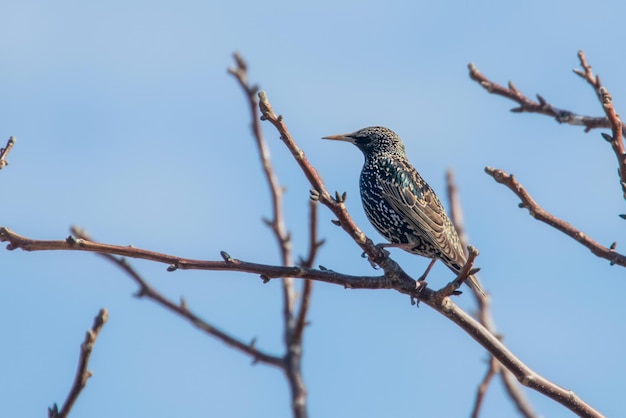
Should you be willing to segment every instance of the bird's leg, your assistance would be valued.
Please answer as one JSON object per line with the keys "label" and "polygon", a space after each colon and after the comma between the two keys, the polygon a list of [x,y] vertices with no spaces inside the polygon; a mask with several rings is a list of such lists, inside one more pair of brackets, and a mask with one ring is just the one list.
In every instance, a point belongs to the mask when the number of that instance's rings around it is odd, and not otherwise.
{"label": "bird's leg", "polygon": [[417,281],[420,282],[425,280],[430,271],[436,262],[438,260],[435,258],[436,259],[432,259],[424,273],[419,277]]}

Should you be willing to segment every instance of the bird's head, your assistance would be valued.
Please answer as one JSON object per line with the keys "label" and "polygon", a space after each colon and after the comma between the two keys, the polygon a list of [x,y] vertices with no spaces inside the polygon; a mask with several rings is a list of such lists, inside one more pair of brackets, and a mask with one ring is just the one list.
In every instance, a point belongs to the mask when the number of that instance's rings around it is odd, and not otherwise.
{"label": "bird's head", "polygon": [[346,134],[334,135],[323,137],[323,139],[336,140],[349,142],[355,145],[362,151],[366,158],[371,155],[378,154],[395,154],[401,156],[406,156],[404,145],[401,139],[396,133],[389,129],[384,127],[367,127],[351,133]]}

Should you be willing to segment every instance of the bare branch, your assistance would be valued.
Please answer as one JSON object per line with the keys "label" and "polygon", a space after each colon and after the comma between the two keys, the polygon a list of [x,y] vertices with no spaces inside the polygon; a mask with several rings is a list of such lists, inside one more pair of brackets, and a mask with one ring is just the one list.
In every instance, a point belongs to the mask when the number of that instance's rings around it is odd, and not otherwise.
{"label": "bare branch", "polygon": [[608,247],[603,246],[570,224],[558,218],[541,208],[520,183],[513,176],[508,174],[502,170],[486,167],[485,170],[497,182],[504,185],[514,192],[521,200],[519,207],[528,209],[530,215],[536,219],[543,222],[564,233],[579,242],[597,256],[608,260],[613,265],[619,265],[626,268],[626,256],[615,251],[615,243]]}
{"label": "bare branch", "polygon": [[[488,370],[486,374],[478,388],[475,403],[472,414],[473,417],[478,417],[484,396],[494,375],[501,374],[508,394],[520,412],[527,418],[533,418],[537,417],[524,394],[520,389],[511,372],[505,368],[491,356]],[[446,174],[447,189],[450,208],[451,219],[461,240],[463,246],[467,247],[467,236],[464,231],[462,209],[458,192],[454,179],[453,171],[448,170]],[[479,308],[478,317],[481,323],[494,335],[498,335],[492,313],[490,307],[490,298],[476,297]]]}
{"label": "bare branch", "polygon": [[519,113],[537,113],[552,117],[559,123],[564,123],[576,126],[585,126],[585,132],[598,128],[610,128],[610,121],[605,117],[593,117],[580,115],[568,110],[558,108],[546,102],[542,95],[537,95],[538,102],[530,99],[518,90],[511,81],[508,88],[491,81],[482,74],[473,63],[468,64],[470,78],[480,84],[484,89],[490,93],[504,97],[514,101],[519,104],[519,107],[512,108],[510,112]]}
{"label": "bare branch", "polygon": [[[300,298],[300,305],[296,317],[293,333],[293,338],[294,342],[302,343],[302,338],[304,329],[307,324],[307,317],[310,304],[310,299],[314,282],[306,279],[303,284],[302,294]],[[318,250],[323,243],[323,241],[318,240],[317,234],[318,208],[318,204],[314,201],[310,201],[309,232],[309,252],[307,258],[302,260],[300,264],[306,267],[311,268],[317,255]]]}
{"label": "bare branch", "polygon": [[435,300],[441,300],[447,297],[458,294],[457,290],[469,276],[476,273],[479,269],[472,269],[475,259],[479,254],[478,250],[472,246],[468,246],[468,251],[467,260],[455,279],[439,290],[434,293]]}
{"label": "bare branch", "polygon": [[88,370],[88,365],[91,353],[93,349],[96,340],[103,326],[108,321],[108,311],[103,307],[95,318],[91,329],[87,331],[84,342],[81,345],[81,350],[77,369],[73,384],[67,398],[64,403],[60,411],[55,403],[52,408],[47,409],[49,418],[63,418],[67,417],[78,397],[83,389],[86,385],[88,379],[92,376],[92,372]]}
{"label": "bare branch", "polygon": [[512,399],[516,407],[520,414],[527,418],[535,418],[539,416],[534,410],[528,399],[523,392],[518,382],[512,372],[505,368],[500,367],[500,376],[508,394]]}
{"label": "bare branch", "polygon": [[480,415],[480,411],[484,397],[491,382],[493,378],[501,369],[500,364],[496,361],[494,357],[491,356],[489,366],[487,372],[484,377],[478,388],[475,402],[471,417],[478,418]]}
{"label": "bare branch", "polygon": [[509,81],[509,89],[487,79],[471,62],[468,67],[471,79],[477,82],[490,93],[502,96],[517,102],[520,106],[510,111],[517,112],[539,113],[553,117],[560,123],[567,123],[573,125],[585,126],[585,132],[595,128],[606,128],[611,129],[613,135],[602,134],[603,138],[610,143],[618,163],[618,173],[624,200],[626,197],[626,151],[623,138],[626,130],[622,123],[613,106],[612,98],[608,91],[602,84],[599,76],[595,75],[587,61],[583,51],[579,51],[578,56],[582,69],[572,70],[591,85],[602,105],[606,117],[596,117],[582,116],[570,111],[557,108],[546,102],[541,95],[536,95],[539,101],[535,102],[529,99],[524,95]]}
{"label": "bare branch", "polygon": [[8,160],[7,162],[6,158],[10,152],[14,145],[16,141],[15,137],[12,136],[8,139],[6,147],[2,148],[0,148],[0,169],[2,169],[8,165]]}
{"label": "bare branch", "polygon": [[[294,416],[298,418],[305,418],[308,414],[306,407],[306,389],[302,376],[301,362],[302,350],[302,336],[311,290],[311,283],[307,280],[303,285],[303,297],[300,311],[297,318],[294,318],[297,298],[293,278],[287,277],[282,279],[283,301],[284,339],[287,354],[284,359],[284,370],[290,384]],[[237,66],[228,70],[236,78],[247,96],[251,115],[253,135],[256,142],[264,173],[268,183],[272,200],[273,219],[267,222],[271,228],[278,242],[283,266],[293,265],[291,236],[286,227],[282,202],[283,190],[274,171],[271,160],[269,148],[263,136],[258,115],[258,103],[256,95],[257,87],[248,84],[247,65],[240,55],[236,54],[234,56]]]}
{"label": "bare branch", "polygon": [[[281,368],[283,367],[282,358],[268,354],[255,347],[254,340],[250,343],[240,340],[235,337],[202,319],[188,308],[186,303],[183,298],[178,304],[168,299],[148,284],[134,268],[122,257],[116,257],[110,253],[98,253],[97,255],[101,256],[117,266],[130,276],[132,280],[136,282],[139,287],[136,297],[145,297],[175,313],[187,320],[193,325],[227,345],[238,350],[251,357],[255,363],[262,363]],[[80,239],[96,244],[83,229],[73,226],[72,233]]]}
{"label": "bare branch", "polygon": [[602,134],[603,138],[610,143],[618,162],[620,182],[624,199],[626,199],[626,153],[624,143],[624,135],[625,129],[621,121],[614,108],[612,98],[608,91],[602,84],[598,75],[594,75],[591,67],[587,61],[584,53],[581,49],[578,53],[578,55],[582,70],[578,69],[572,71],[587,81],[594,90],[604,110],[612,131],[612,135]]}

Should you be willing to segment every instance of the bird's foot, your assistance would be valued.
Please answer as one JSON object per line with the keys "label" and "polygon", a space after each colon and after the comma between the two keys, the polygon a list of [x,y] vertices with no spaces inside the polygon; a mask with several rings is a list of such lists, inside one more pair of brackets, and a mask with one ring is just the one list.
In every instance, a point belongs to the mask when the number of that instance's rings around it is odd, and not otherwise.
{"label": "bird's foot", "polygon": [[[376,269],[380,269],[380,265],[372,260],[366,252],[364,251],[361,255],[362,258],[366,258],[372,267],[372,268]],[[374,245],[384,253],[384,257],[387,258],[390,254],[390,252],[385,249],[385,246],[389,246],[387,244],[383,243],[379,244]]]}

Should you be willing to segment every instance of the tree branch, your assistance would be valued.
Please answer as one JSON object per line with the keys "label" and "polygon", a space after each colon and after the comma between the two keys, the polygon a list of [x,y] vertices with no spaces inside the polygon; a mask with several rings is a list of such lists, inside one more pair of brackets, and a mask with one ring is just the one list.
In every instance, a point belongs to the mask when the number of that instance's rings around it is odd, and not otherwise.
{"label": "tree branch", "polygon": [[585,133],[595,128],[610,128],[613,135],[602,133],[602,137],[610,144],[618,162],[618,173],[624,200],[626,197],[626,152],[624,142],[624,134],[626,130],[622,123],[613,106],[612,98],[608,91],[601,83],[599,76],[593,74],[591,67],[587,62],[583,50],[578,52],[578,56],[582,69],[574,69],[573,72],[588,82],[594,90],[602,105],[606,117],[596,117],[582,116],[568,110],[560,109],[546,102],[542,96],[537,95],[538,102],[534,102],[524,95],[510,82],[508,89],[487,79],[471,62],[468,66],[470,78],[478,83],[490,93],[505,97],[518,103],[519,107],[510,110],[519,113],[525,112],[542,114],[553,117],[560,123],[566,123],[572,125],[585,126]]}
{"label": "tree branch", "polygon": [[8,165],[9,164],[6,158],[10,152],[14,145],[16,141],[15,137],[12,136],[8,139],[6,147],[2,148],[0,148],[0,169],[2,169]]}
{"label": "tree branch", "polygon": [[[168,299],[150,285],[128,262],[124,257],[116,257],[111,253],[104,253],[100,252],[96,254],[122,269],[140,287],[135,296],[139,298],[144,297],[154,302],[179,315],[204,332],[216,338],[225,344],[251,357],[254,363],[262,363],[281,368],[284,366],[281,358],[264,352],[255,347],[255,339],[248,343],[238,339],[235,337],[202,319],[196,314],[189,309],[183,298],[178,304]],[[74,226],[71,232],[79,239],[94,244],[98,244],[81,228]]]}
{"label": "tree branch", "polygon": [[[474,418],[479,416],[484,396],[494,375],[498,374],[502,375],[502,379],[505,384],[506,391],[520,413],[527,418],[535,418],[537,416],[529,402],[515,381],[511,372],[494,359],[491,355],[488,370],[478,388],[472,415]],[[463,247],[466,247],[468,242],[467,235],[464,230],[462,208],[460,201],[452,170],[448,170],[446,174],[446,179],[451,218],[453,224],[461,240]],[[501,339],[497,332],[491,309],[491,298],[475,297],[479,307],[478,314],[478,318],[483,325],[494,335]]]}
{"label": "tree branch", "polygon": [[[293,415],[298,418],[306,418],[308,414],[306,405],[307,397],[306,387],[302,375],[301,361],[302,353],[302,338],[312,285],[310,281],[304,280],[300,313],[295,313],[297,298],[293,278],[287,277],[282,278],[283,302],[284,340],[286,351],[284,359],[284,371],[290,384]],[[237,66],[229,69],[229,73],[234,76],[244,91],[247,97],[252,120],[251,125],[264,173],[270,190],[272,205],[273,219],[266,220],[266,224],[271,228],[279,245],[280,253],[283,266],[293,265],[292,245],[291,238],[285,224],[283,206],[283,189],[280,185],[272,165],[269,148],[263,136],[258,115],[257,87],[249,84],[247,72],[247,65],[241,56],[235,53],[234,58]],[[312,216],[316,216],[316,212],[312,212]]]}
{"label": "tree branch", "polygon": [[576,126],[585,126],[585,132],[598,128],[610,128],[610,121],[605,117],[595,117],[580,115],[568,110],[558,108],[548,103],[541,95],[537,94],[537,101],[533,101],[518,90],[511,80],[507,88],[490,80],[481,73],[473,63],[468,64],[470,78],[480,84],[487,92],[507,98],[519,104],[519,107],[512,108],[510,112],[519,113],[534,113],[541,114],[552,117],[559,123],[563,123]]}
{"label": "tree branch", "polygon": [[246,262],[234,259],[223,252],[224,262],[187,259],[135,248],[96,243],[82,239],[73,238],[63,241],[39,241],[23,237],[4,227],[0,227],[0,241],[9,241],[8,249],[21,248],[28,251],[51,250],[89,251],[135,257],[170,264],[169,271],[177,270],[173,266],[185,269],[223,270],[240,271],[259,274],[263,280],[268,280],[272,277],[296,277],[336,284],[355,289],[393,289],[399,292],[419,299],[456,324],[486,349],[514,374],[521,383],[536,390],[560,403],[581,416],[590,417],[601,417],[601,415],[572,392],[561,387],[542,377],[523,363],[490,332],[476,320],[457,306],[449,297],[439,301],[434,296],[435,292],[427,288],[418,288],[414,279],[399,280],[404,276],[395,276],[391,280],[388,274],[381,276],[350,276],[327,270],[319,270],[297,267],[273,266]]}
{"label": "tree branch", "polygon": [[[303,283],[302,294],[300,298],[300,305],[296,317],[293,334],[293,339],[301,344],[304,329],[307,324],[307,317],[310,304],[310,299],[314,282],[306,279]],[[310,201],[309,230],[309,251],[306,259],[301,260],[300,265],[311,269],[319,249],[323,244],[323,240],[318,240],[317,234],[318,208],[318,204],[314,201]]]}
{"label": "tree branch", "polygon": [[95,318],[91,329],[87,331],[84,342],[81,345],[81,350],[77,369],[73,384],[67,397],[60,411],[55,403],[52,408],[47,409],[49,418],[63,418],[67,417],[78,397],[86,385],[88,379],[92,376],[92,372],[88,370],[88,365],[91,353],[93,349],[96,340],[103,326],[108,321],[108,313],[103,307]]}
{"label": "tree branch", "polygon": [[543,222],[564,233],[577,241],[590,250],[594,255],[608,260],[613,265],[619,265],[626,268],[626,256],[615,251],[616,243],[612,243],[610,247],[604,247],[570,224],[554,216],[543,209],[539,205],[516,179],[502,170],[486,167],[485,170],[497,182],[504,185],[514,192],[521,200],[519,207],[528,209],[530,215],[536,219]]}

